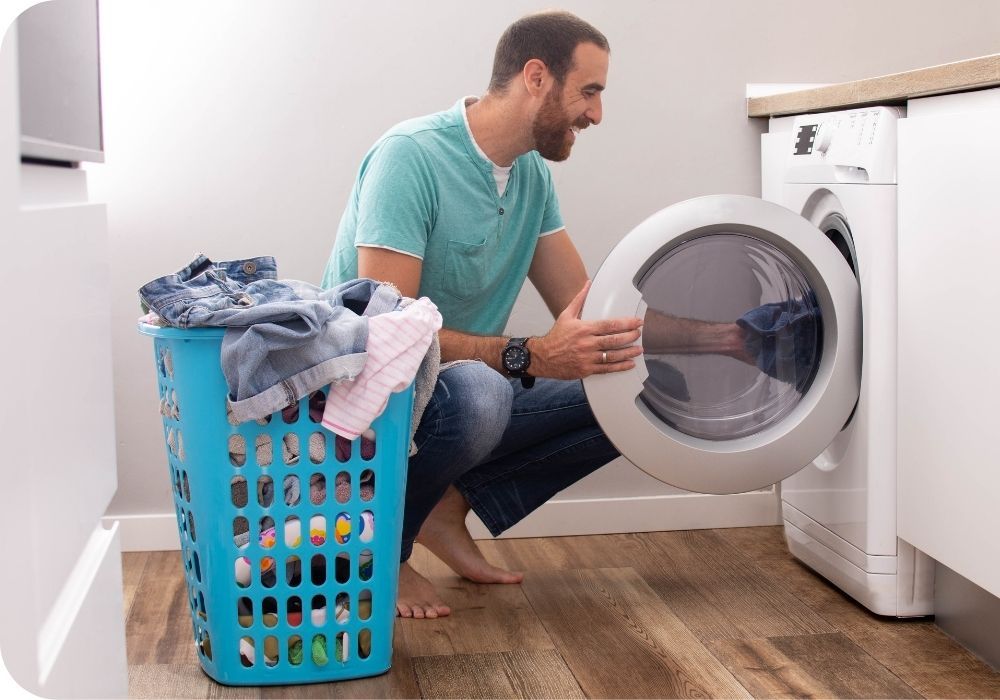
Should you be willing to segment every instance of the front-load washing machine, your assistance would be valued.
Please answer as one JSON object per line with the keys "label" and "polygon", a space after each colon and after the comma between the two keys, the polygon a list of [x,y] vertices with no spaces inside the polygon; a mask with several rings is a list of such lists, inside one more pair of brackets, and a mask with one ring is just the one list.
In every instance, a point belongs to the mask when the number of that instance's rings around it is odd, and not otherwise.
{"label": "front-load washing machine", "polygon": [[896,297],[896,108],[875,108],[773,119],[762,141],[763,199],[732,195],[701,197],[670,206],[641,223],[613,249],[595,277],[582,317],[586,319],[632,316],[644,318],[641,342],[644,351],[631,371],[589,376],[583,382],[596,418],[623,456],[657,479],[683,489],[707,493],[737,493],[779,483],[786,540],[794,555],[876,613],[895,616],[929,615],[933,598],[933,561],[896,537],[895,379]]}

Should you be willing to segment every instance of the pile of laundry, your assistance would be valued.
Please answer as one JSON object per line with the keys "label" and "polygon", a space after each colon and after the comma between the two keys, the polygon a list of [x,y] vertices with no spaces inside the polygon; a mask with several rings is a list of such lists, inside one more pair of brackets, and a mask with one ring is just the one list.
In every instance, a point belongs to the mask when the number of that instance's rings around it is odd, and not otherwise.
{"label": "pile of laundry", "polygon": [[[158,278],[139,288],[139,296],[146,315],[139,320],[143,323],[181,328],[225,327],[220,359],[228,390],[228,413],[233,423],[267,420],[274,412],[294,409],[297,415],[298,401],[330,385],[320,424],[349,442],[362,436],[385,408],[390,394],[415,383],[413,430],[429,400],[441,362],[437,337],[442,321],[436,306],[426,297],[414,300],[402,296],[393,285],[359,278],[326,290],[299,280],[277,279],[277,264],[271,256],[217,263],[200,254],[191,264],[176,273]],[[162,410],[175,410],[170,403]]]}

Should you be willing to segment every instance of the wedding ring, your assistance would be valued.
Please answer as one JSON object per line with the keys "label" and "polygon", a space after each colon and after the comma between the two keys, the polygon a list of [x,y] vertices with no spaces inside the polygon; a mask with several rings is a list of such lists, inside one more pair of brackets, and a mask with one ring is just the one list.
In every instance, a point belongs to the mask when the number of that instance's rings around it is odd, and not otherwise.
{"label": "wedding ring", "polygon": [[606,364],[607,362],[607,351],[602,351],[602,364]]}

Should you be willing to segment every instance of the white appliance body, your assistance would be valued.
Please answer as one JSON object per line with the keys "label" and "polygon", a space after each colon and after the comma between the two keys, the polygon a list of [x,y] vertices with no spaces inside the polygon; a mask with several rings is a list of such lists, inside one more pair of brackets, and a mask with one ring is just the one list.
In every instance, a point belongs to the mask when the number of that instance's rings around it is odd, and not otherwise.
{"label": "white appliance body", "polygon": [[[816,461],[782,482],[780,498],[787,544],[794,555],[875,613],[899,617],[931,614],[933,607],[933,560],[897,538],[896,498],[897,226],[896,167],[896,125],[900,108],[868,108],[841,112],[771,119],[769,133],[762,138],[762,187],[764,198],[793,210],[833,237],[849,238],[861,292],[862,318],[861,388],[857,406],[851,419]],[[813,132],[812,144],[804,143]]]}
{"label": "white appliance body", "polygon": [[594,415],[611,441],[628,460],[657,479],[688,491],[735,494],[781,483],[782,505],[787,543],[794,555],[875,612],[898,617],[931,613],[933,562],[896,538],[896,124],[901,112],[893,108],[870,109],[775,119],[762,141],[763,199],[723,194],[672,204],[642,222],[611,251],[595,277],[581,318],[643,317],[642,350],[632,370],[587,376],[583,383]]}

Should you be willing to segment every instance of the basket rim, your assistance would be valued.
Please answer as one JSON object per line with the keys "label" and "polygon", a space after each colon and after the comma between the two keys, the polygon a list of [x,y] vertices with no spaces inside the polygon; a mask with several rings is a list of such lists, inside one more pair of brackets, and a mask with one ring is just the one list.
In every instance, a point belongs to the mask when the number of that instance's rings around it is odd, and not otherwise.
{"label": "basket rim", "polygon": [[226,329],[221,327],[202,327],[185,329],[173,327],[162,327],[139,321],[138,325],[138,332],[144,335],[161,338],[206,339],[219,339],[224,337]]}

